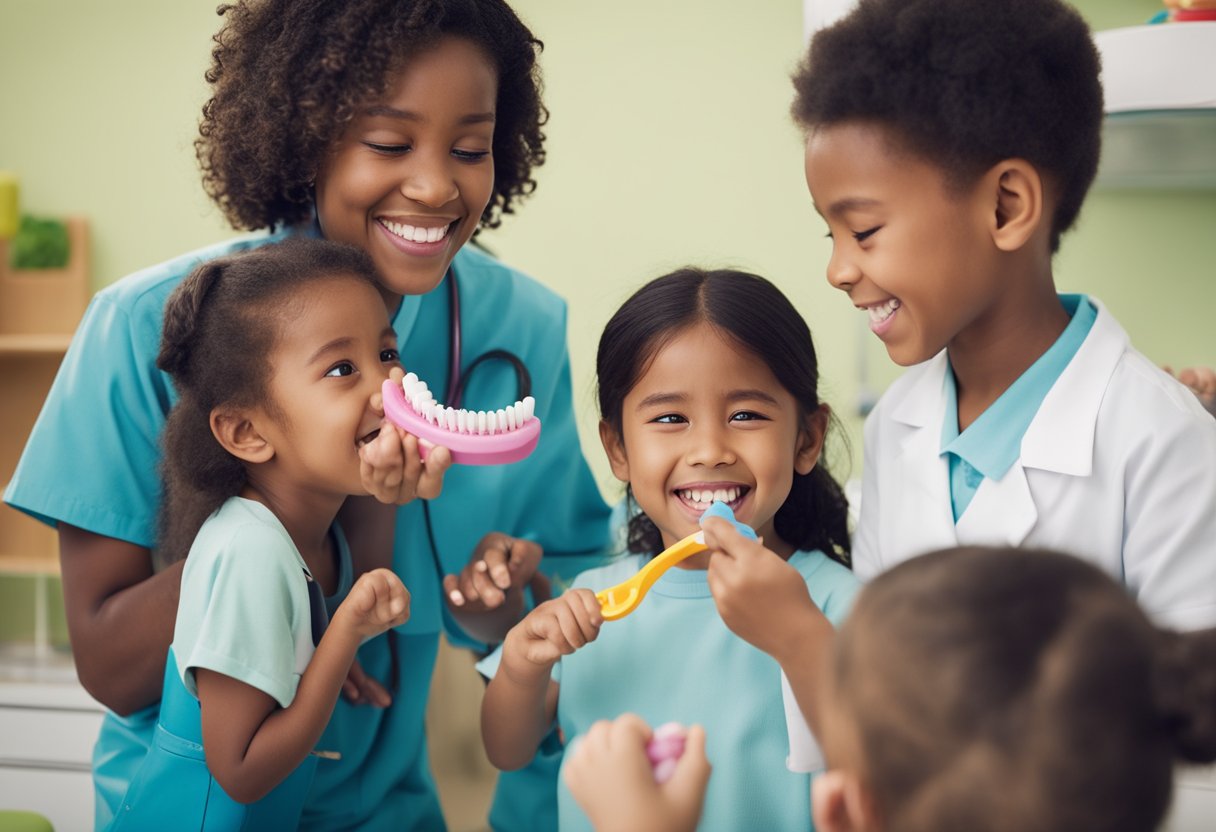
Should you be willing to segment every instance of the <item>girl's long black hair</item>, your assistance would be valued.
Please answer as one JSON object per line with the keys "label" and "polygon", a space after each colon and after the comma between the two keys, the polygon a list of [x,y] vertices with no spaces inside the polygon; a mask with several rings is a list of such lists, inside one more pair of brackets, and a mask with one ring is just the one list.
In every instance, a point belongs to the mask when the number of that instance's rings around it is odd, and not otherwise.
{"label": "girl's long black hair", "polygon": [[[610,319],[601,337],[597,355],[597,384],[601,418],[621,436],[623,401],[659,350],[680,332],[698,323],[709,323],[764,362],[795,399],[803,415],[819,410],[817,359],[809,328],[787,298],[770,282],[756,275],[732,270],[708,271],[689,267],[655,279],[634,293]],[[806,476],[795,473],[791,491],[775,518],[775,530],[782,540],[800,550],[817,549],[848,567],[850,560],[847,500],[842,489],[821,461]],[[631,511],[627,543],[631,553],[656,553],[662,548],[660,532],[641,511]]]}

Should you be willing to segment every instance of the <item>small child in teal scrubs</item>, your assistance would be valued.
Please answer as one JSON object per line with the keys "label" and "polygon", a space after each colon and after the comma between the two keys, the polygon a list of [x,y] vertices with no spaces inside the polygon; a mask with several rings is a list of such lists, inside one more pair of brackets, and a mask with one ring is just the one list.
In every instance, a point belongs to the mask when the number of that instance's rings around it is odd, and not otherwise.
{"label": "small child in teal scrubs", "polygon": [[[334,519],[348,496],[363,493],[359,449],[388,429],[379,402],[380,385],[399,364],[396,340],[369,256],[352,246],[302,238],[202,264],[169,296],[158,366],[172,376],[181,398],[169,415],[165,433],[166,496],[160,534],[170,552],[188,548],[156,736],[115,817],[111,830],[220,830],[297,828],[318,755],[335,752],[318,746],[360,643],[408,620],[410,595],[391,569],[371,569],[352,582],[350,552]],[[329,621],[324,597],[346,595]]]}
{"label": "small child in teal scrubs", "polygon": [[[788,770],[783,680],[778,662],[730,632],[720,618],[712,593],[718,576],[707,552],[692,556],[660,577],[633,613],[604,624],[594,593],[625,580],[660,551],[697,530],[700,517],[714,500],[725,503],[799,576],[798,589],[836,622],[842,621],[858,585],[848,567],[847,505],[839,486],[819,462],[831,412],[819,399],[816,357],[808,327],[781,292],[762,278],[738,272],[686,269],[655,280],[636,292],[609,321],[600,342],[597,362],[602,440],[613,470],[637,511],[629,520],[627,557],[580,575],[569,592],[538,607],[510,631],[500,651],[481,665],[490,680],[482,710],[483,739],[491,762],[506,770],[526,764],[555,717],[568,743],[577,742],[593,722],[633,711],[654,724],[677,720],[704,725],[716,776],[707,793],[704,829],[804,830],[809,816],[809,777]],[[559,789],[559,826],[564,830],[591,828],[565,788]]]}
{"label": "small child in teal scrubs", "polygon": [[[819,832],[1086,830],[1090,832],[1151,832],[1162,827],[1176,764],[1216,761],[1216,628],[1183,634],[1154,626],[1121,586],[1090,564],[1057,552],[1030,549],[962,547],[913,558],[878,577],[862,590],[820,674],[827,722],[821,735],[829,769],[813,782],[814,824]],[[693,732],[669,782],[657,784],[644,748],[654,732],[635,714],[593,725],[586,741],[570,753],[563,776],[599,832],[692,832],[697,826],[705,784],[720,779],[706,764],[703,738]],[[1176,816],[1170,829],[1208,828],[1206,823],[1188,826]]]}

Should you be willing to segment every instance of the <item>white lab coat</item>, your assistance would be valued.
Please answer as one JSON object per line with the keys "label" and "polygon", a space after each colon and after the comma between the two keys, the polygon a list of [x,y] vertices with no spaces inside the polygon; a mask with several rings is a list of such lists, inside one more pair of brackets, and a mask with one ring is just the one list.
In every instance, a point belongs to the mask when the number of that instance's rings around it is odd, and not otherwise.
{"label": "white lab coat", "polygon": [[939,454],[945,405],[943,384],[948,365],[944,352],[908,371],[890,387],[866,422],[860,519],[853,543],[854,570],[864,580],[925,551],[961,545],[1008,545],[1059,549],[1085,558],[1125,584],[1156,622],[1185,630],[1216,626],[1216,423],[1188,390],[1131,347],[1127,333],[1097,301],[1097,318],[1077,353],[1050,391],[1023,437],[1020,458],[1000,481],[984,480],[957,525],[953,521],[947,463]]}

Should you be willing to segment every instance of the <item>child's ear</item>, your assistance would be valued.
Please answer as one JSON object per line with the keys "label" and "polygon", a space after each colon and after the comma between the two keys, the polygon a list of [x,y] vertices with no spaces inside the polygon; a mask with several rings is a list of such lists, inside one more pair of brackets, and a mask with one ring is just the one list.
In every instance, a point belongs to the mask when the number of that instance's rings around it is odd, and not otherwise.
{"label": "child's ear", "polygon": [[809,474],[821,456],[831,412],[829,405],[821,404],[817,410],[806,416],[798,436],[794,468],[797,474],[802,475]]}
{"label": "child's ear", "polygon": [[812,817],[815,829],[825,832],[861,832],[865,830],[876,830],[877,826],[869,811],[863,784],[855,775],[842,770],[829,770],[812,779]]}
{"label": "child's ear", "polygon": [[210,413],[210,424],[213,435],[222,447],[238,459],[252,463],[261,463],[269,461],[274,455],[274,447],[258,430],[247,412],[236,410],[224,410],[217,408]]}
{"label": "child's ear", "polygon": [[986,189],[986,199],[994,199],[995,204],[990,216],[989,229],[993,239],[998,248],[1006,252],[1013,252],[1025,245],[1040,228],[1044,215],[1044,183],[1039,171],[1030,163],[1021,159],[1007,159],[994,166],[985,177]]}
{"label": "child's ear", "polygon": [[629,483],[629,466],[623,443],[623,439],[615,428],[605,420],[601,420],[599,424],[599,433],[601,442],[608,457],[613,474],[619,481]]}

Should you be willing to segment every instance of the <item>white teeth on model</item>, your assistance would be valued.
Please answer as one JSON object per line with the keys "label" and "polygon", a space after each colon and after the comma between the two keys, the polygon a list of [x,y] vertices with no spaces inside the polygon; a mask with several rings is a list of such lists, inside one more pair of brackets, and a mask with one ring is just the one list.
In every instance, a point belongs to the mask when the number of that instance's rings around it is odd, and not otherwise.
{"label": "white teeth on model", "polygon": [[735,486],[723,489],[684,489],[677,492],[684,499],[692,503],[707,505],[715,501],[720,501],[726,503],[731,503],[738,499],[742,492],[742,487]]}
{"label": "white teeth on model", "polygon": [[415,242],[436,242],[444,238],[451,224],[433,227],[414,226],[389,220],[382,219],[381,224],[393,234],[407,240]]}
{"label": "white teeth on model", "polygon": [[406,398],[412,409],[427,421],[443,429],[458,433],[486,435],[509,432],[521,427],[534,416],[535,400],[531,395],[505,408],[494,411],[474,411],[445,407],[437,402],[425,383],[413,373],[408,373],[402,382]]}
{"label": "white teeth on model", "polygon": [[881,323],[891,316],[901,306],[901,302],[897,298],[892,298],[884,303],[874,306],[868,307],[867,312],[872,323]]}

